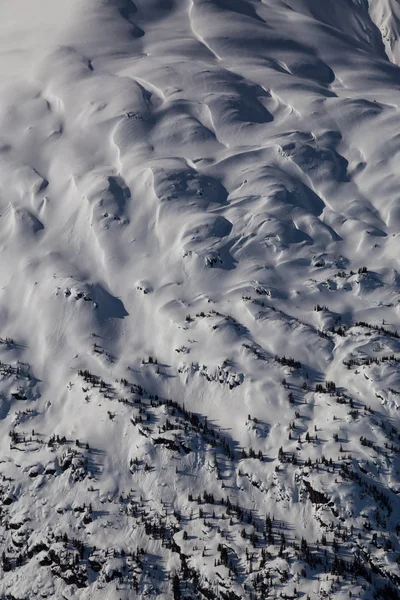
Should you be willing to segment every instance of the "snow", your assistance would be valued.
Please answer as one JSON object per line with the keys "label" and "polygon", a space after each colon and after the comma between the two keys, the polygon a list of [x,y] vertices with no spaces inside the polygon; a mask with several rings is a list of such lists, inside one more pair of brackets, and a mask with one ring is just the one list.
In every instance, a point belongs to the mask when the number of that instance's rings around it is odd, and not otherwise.
{"label": "snow", "polygon": [[[399,7],[394,0],[127,0],[48,1],[4,0],[0,5],[0,250],[0,594],[7,599],[204,598],[331,597],[384,598],[399,585],[400,438],[399,201]],[[364,568],[349,566],[355,557]]]}

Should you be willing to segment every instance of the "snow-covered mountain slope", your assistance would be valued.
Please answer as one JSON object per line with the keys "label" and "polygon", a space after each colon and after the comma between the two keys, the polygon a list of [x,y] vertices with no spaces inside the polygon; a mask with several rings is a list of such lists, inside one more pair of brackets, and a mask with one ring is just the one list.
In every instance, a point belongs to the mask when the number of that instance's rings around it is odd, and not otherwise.
{"label": "snow-covered mountain slope", "polygon": [[400,129],[399,6],[395,0],[87,0],[4,0],[0,5],[0,508],[0,594],[3,599],[53,599],[203,598],[219,600],[275,598],[399,598],[400,481],[399,172]]}

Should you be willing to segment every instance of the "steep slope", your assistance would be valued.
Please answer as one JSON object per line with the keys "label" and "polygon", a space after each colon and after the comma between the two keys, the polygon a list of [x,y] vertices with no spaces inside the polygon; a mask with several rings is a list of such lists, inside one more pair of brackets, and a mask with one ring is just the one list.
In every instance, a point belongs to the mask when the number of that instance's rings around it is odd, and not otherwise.
{"label": "steep slope", "polygon": [[69,598],[170,598],[249,599],[273,597],[396,598],[399,581],[400,482],[399,203],[399,73],[395,42],[385,43],[383,22],[397,32],[397,3],[341,0],[329,7],[315,0],[96,0],[41,3],[41,11],[29,0],[5,0],[0,7],[0,338],[0,516],[1,564],[0,593],[6,599]]}
{"label": "steep slope", "polygon": [[399,36],[400,8],[399,3],[394,0],[379,0],[373,2],[369,0],[369,9],[372,20],[380,31],[383,43],[384,43],[387,55],[390,61],[397,65],[399,64],[400,57],[399,46]]}

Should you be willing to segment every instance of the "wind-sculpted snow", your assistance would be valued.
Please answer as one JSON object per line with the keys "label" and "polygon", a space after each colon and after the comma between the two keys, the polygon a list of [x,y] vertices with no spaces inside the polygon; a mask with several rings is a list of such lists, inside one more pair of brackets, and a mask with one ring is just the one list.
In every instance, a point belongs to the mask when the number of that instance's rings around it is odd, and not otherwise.
{"label": "wind-sculpted snow", "polygon": [[0,9],[0,596],[6,600],[168,598],[224,600],[279,598],[399,598],[400,467],[399,170],[400,131],[399,8],[396,0],[113,0],[59,1],[3,0]]}

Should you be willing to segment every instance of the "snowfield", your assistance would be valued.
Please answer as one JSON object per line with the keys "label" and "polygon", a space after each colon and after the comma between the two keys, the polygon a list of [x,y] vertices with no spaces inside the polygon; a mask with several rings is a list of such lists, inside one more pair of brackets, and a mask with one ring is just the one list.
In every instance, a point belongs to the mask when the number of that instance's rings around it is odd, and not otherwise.
{"label": "snowfield", "polygon": [[0,597],[5,600],[104,600],[151,599],[261,600],[267,598],[397,600],[400,586],[400,5],[394,0],[168,0],[2,0],[0,10]]}

